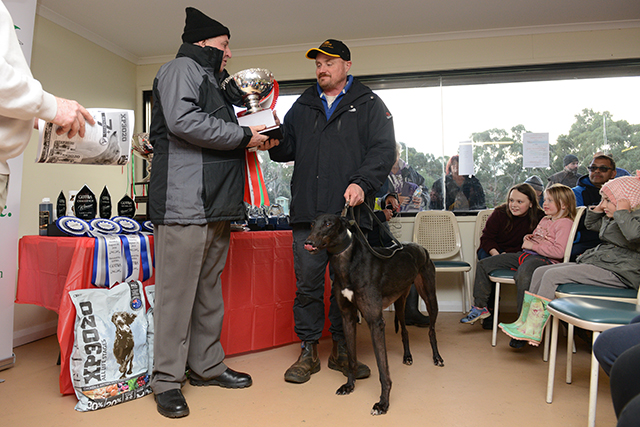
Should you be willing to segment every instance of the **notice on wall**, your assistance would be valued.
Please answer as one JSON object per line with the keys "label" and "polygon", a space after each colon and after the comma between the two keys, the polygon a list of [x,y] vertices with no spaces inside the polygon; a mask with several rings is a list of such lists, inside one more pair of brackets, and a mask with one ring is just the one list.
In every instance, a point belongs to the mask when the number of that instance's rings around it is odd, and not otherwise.
{"label": "notice on wall", "polygon": [[465,141],[459,143],[459,147],[458,151],[459,157],[459,166],[458,175],[474,175],[473,145],[471,141]]}
{"label": "notice on wall", "polygon": [[549,168],[549,133],[525,133],[523,136],[523,168]]}

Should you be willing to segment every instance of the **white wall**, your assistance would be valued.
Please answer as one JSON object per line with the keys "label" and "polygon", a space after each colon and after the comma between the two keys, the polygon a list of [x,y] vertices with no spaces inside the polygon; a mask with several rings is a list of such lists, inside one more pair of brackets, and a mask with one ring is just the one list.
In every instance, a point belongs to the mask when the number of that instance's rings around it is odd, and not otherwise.
{"label": "white wall", "polygon": [[[31,67],[33,73],[47,91],[55,95],[76,100],[86,107],[102,107],[134,109],[136,105],[136,66],[120,57],[41,17],[36,15],[34,40]],[[118,166],[101,166],[36,164],[37,132],[33,132],[31,141],[24,155],[23,182],[21,198],[19,230],[20,236],[38,234],[38,205],[44,196],[55,202],[61,190],[67,194],[69,190],[78,190],[86,183],[97,196],[106,184],[116,203],[127,191],[126,169]],[[15,304],[14,321],[14,346],[55,333],[58,315],[43,308],[32,305]]]}
{"label": "white wall", "polygon": [[[640,58],[640,28],[596,31],[493,37],[374,46],[352,46],[353,75],[363,75],[535,64]],[[74,99],[89,107],[136,108],[136,132],[141,130],[142,91],[151,89],[154,76],[161,64],[135,65],[37,15],[32,62],[32,71],[48,91],[61,96]],[[125,193],[127,183],[125,171],[118,167],[46,165],[34,164],[36,141],[35,136],[25,154],[21,210],[20,235],[35,234],[37,230],[37,205],[44,196],[55,200],[60,190],[78,189],[86,182],[94,192],[100,192],[105,184],[109,187],[113,198],[119,199]],[[265,55],[246,55],[241,51],[233,51],[233,40],[231,48],[234,55],[228,66],[230,73],[252,67],[262,67],[270,69],[279,81],[298,79],[311,79],[315,77],[312,63],[304,58],[305,48],[299,52]],[[44,309],[28,305],[16,305],[14,332],[14,344],[20,344],[55,332],[56,315]],[[439,299],[442,310],[460,310],[459,284],[454,280],[439,280]],[[471,239],[473,228],[465,217],[460,224],[464,240]],[[474,255],[468,241],[464,243],[465,259]]]}

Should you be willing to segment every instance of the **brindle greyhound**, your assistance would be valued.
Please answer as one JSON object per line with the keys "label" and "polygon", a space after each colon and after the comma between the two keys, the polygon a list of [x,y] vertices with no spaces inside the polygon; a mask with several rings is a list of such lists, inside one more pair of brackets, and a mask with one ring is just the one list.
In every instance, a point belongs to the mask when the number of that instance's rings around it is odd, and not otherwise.
{"label": "brindle greyhound", "polygon": [[352,230],[356,232],[346,218],[330,214],[322,214],[313,222],[311,233],[305,243],[305,248],[312,254],[326,248],[335,275],[333,291],[341,311],[349,364],[348,381],[337,390],[337,395],[345,395],[354,391],[356,363],[356,326],[358,309],[369,325],[374,352],[376,357],[381,385],[381,398],[372,408],[372,415],[384,414],[388,411],[391,385],[385,341],[385,322],[383,316],[383,309],[394,303],[396,316],[395,327],[397,333],[399,321],[404,350],[403,363],[409,365],[413,363],[404,316],[406,298],[413,282],[426,304],[430,318],[429,335],[435,366],[444,366],[444,362],[438,351],[434,326],[438,315],[435,280],[435,267],[424,247],[411,243],[404,243],[401,249],[375,248],[381,256],[377,256],[370,252],[360,235],[353,236]]}

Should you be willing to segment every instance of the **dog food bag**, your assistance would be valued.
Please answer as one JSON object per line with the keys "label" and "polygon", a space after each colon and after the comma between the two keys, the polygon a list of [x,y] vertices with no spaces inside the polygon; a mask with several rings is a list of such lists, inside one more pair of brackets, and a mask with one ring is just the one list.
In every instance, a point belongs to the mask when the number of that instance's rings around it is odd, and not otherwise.
{"label": "dog food bag", "polygon": [[145,287],[146,298],[149,308],[147,311],[147,318],[148,324],[147,335],[148,357],[148,371],[150,376],[153,372],[154,352],[154,318],[153,314],[155,299],[155,285],[150,285]]}
{"label": "dog food bag", "polygon": [[68,292],[76,309],[74,344],[70,362],[71,379],[78,401],[74,409],[80,411],[91,411],[111,406],[150,394],[148,363],[147,329],[148,325],[145,309],[145,298],[142,283],[137,281],[119,283],[110,289],[85,289]]}

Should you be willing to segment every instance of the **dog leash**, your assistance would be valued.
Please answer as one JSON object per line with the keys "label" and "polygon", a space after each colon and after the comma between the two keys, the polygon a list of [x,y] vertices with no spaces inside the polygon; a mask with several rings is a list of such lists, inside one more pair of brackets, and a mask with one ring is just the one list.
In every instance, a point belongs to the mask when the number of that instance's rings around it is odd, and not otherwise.
{"label": "dog leash", "polygon": [[355,227],[358,235],[364,246],[368,249],[371,254],[380,259],[389,259],[393,257],[397,251],[402,250],[403,246],[391,233],[376,216],[370,206],[365,203],[363,203],[367,208],[374,219],[378,224],[380,229],[389,235],[394,244],[391,246],[384,249],[393,251],[388,255],[382,254],[374,249],[369,243],[366,237],[355,219],[355,215],[353,211],[353,207],[349,207],[349,202],[347,201],[342,211],[341,216],[346,218],[347,211],[351,208],[351,216],[354,218],[348,222]]}

